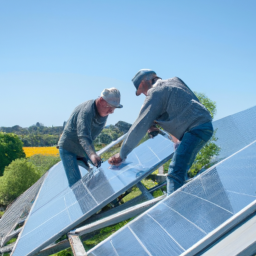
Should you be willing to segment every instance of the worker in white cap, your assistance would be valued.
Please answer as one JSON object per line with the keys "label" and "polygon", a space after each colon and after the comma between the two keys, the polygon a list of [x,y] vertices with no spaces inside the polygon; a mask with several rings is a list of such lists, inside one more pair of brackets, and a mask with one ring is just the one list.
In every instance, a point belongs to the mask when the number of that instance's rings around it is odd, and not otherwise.
{"label": "worker in white cap", "polygon": [[68,179],[70,187],[79,180],[81,176],[78,166],[77,159],[82,159],[86,164],[89,159],[96,167],[100,167],[101,159],[96,153],[93,145],[93,141],[100,133],[103,129],[106,123],[109,114],[114,113],[115,109],[124,107],[120,103],[120,98],[121,98],[119,90],[115,88],[103,89],[100,97],[95,100],[89,100],[76,107],[66,124],[63,132],[58,144],[60,156],[64,166]]}

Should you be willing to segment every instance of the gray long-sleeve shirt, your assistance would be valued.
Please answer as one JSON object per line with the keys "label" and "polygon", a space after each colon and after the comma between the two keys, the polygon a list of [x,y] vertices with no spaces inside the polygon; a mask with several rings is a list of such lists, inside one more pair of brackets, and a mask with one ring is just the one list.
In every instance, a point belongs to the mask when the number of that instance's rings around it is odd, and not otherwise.
{"label": "gray long-sleeve shirt", "polygon": [[130,152],[134,149],[150,127],[155,123],[159,124],[162,128],[180,140],[186,131],[201,124],[212,121],[210,113],[199,101],[195,95],[181,79],[175,77],[167,80],[158,80],[154,86],[148,92],[141,110],[138,117],[130,129],[122,145],[120,153],[120,158],[125,159]]}
{"label": "gray long-sleeve shirt", "polygon": [[83,103],[76,107],[66,124],[62,135],[59,141],[58,146],[81,157],[89,156],[93,153],[96,153],[93,145],[93,141],[100,133],[104,127],[107,121],[107,117],[101,117],[97,110],[96,105],[94,100],[90,100]]}

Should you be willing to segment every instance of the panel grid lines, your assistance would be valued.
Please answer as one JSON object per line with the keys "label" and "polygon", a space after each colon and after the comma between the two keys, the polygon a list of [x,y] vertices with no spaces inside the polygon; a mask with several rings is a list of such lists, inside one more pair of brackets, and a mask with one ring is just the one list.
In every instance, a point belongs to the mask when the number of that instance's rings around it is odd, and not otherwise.
{"label": "panel grid lines", "polygon": [[82,183],[85,188],[90,195],[93,199],[98,206],[99,204],[89,190],[86,186],[82,180]]}
{"label": "panel grid lines", "polygon": [[145,251],[149,256],[153,256],[148,250],[138,237],[131,228],[129,225],[128,228],[132,233],[143,248]]}
{"label": "panel grid lines", "polygon": [[227,190],[225,191],[236,194],[243,195],[251,197],[256,198],[256,196],[250,195],[251,194],[239,193],[235,191]]}
{"label": "panel grid lines", "polygon": [[120,256],[119,255],[116,250],[113,244],[112,240],[111,239],[110,243],[116,255],[116,256]]}
{"label": "panel grid lines", "polygon": [[[67,210],[69,218],[70,222],[72,222],[69,211]],[[68,209],[66,202],[66,198],[64,196],[64,200],[66,208],[67,209]]]}
{"label": "panel grid lines", "polygon": [[219,208],[223,209],[223,210],[232,214],[234,213],[230,211],[229,211],[226,209],[210,201],[198,196],[188,193],[184,191],[179,191],[182,193],[184,193],[190,195],[194,197],[196,197],[206,202],[216,206]]}
{"label": "panel grid lines", "polygon": [[158,160],[162,161],[161,160],[155,153],[151,148],[152,147],[148,147],[152,152],[158,159]]}
{"label": "panel grid lines", "polygon": [[186,250],[178,243],[174,237],[170,235],[164,227],[154,218],[148,213],[145,214],[148,216],[161,227],[161,228],[174,242],[184,251]]}
{"label": "panel grid lines", "polygon": [[181,216],[183,218],[187,221],[193,225],[198,229],[205,234],[208,234],[206,232],[194,223],[192,222],[184,216],[178,212],[173,209],[164,202],[163,201],[163,205],[164,205],[174,212]]}

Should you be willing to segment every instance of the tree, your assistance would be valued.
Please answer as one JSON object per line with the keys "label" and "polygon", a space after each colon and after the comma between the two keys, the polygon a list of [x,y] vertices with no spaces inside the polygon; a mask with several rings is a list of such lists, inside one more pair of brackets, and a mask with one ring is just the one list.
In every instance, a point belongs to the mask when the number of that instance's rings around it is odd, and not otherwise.
{"label": "tree", "polygon": [[23,144],[19,137],[15,134],[9,133],[0,132],[0,176],[4,175],[3,174],[4,168],[9,165],[12,161],[18,158],[25,158],[25,154],[22,148]]}
{"label": "tree", "polygon": [[[215,143],[217,140],[215,133],[212,137],[200,151],[197,155],[195,160],[189,171],[189,177],[193,177],[203,168],[208,169],[211,165],[211,160],[212,160],[214,156],[218,155],[220,151],[220,149]],[[208,98],[205,94],[201,93],[197,93],[195,92],[196,95],[200,101],[208,110],[213,118],[216,113],[216,103]]]}
{"label": "tree", "polygon": [[33,164],[28,162],[26,159],[15,159],[9,166],[5,167],[4,174],[0,179],[0,204],[3,205],[7,205],[10,203],[29,188],[31,186],[40,178],[40,175]]}
{"label": "tree", "polygon": [[216,102],[213,101],[208,98],[205,94],[201,93],[194,92],[201,103],[207,108],[210,113],[213,119],[217,111],[216,106]]}

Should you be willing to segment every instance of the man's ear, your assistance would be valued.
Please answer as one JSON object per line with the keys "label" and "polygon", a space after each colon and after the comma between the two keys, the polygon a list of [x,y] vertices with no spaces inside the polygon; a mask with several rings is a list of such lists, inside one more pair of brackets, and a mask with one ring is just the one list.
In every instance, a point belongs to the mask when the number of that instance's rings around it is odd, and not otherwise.
{"label": "man's ear", "polygon": [[101,105],[104,101],[104,100],[101,96],[99,99]]}

